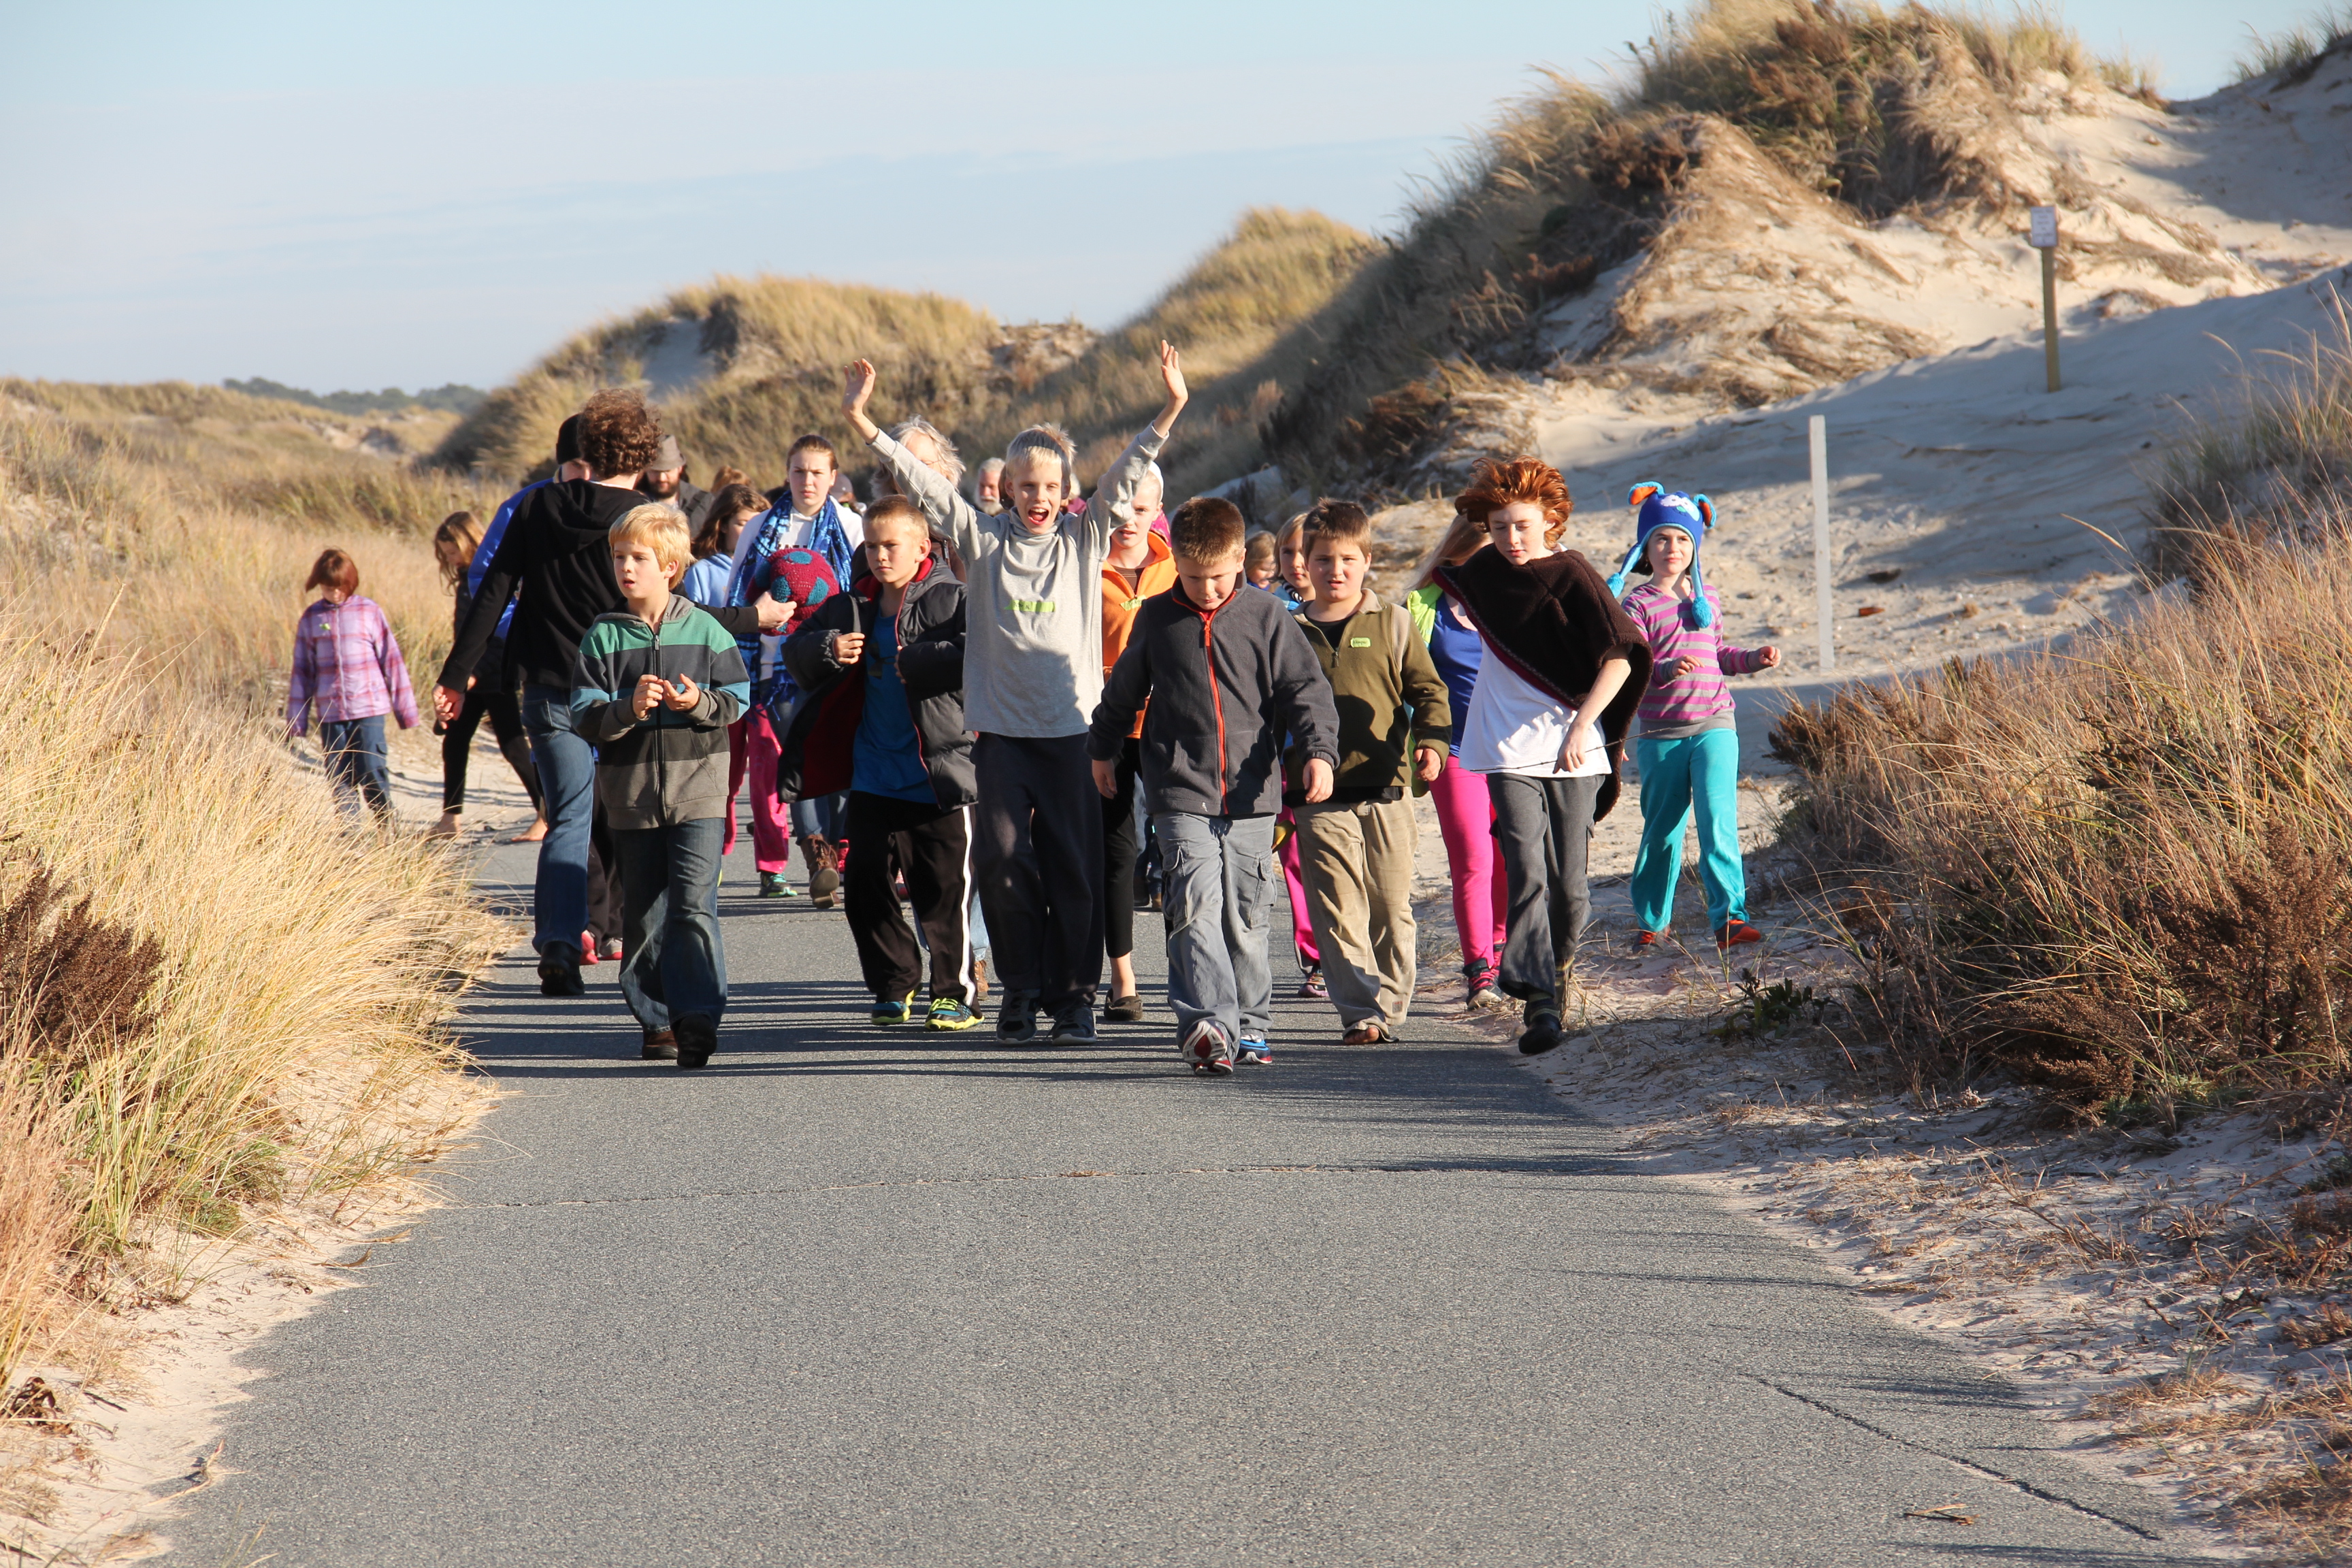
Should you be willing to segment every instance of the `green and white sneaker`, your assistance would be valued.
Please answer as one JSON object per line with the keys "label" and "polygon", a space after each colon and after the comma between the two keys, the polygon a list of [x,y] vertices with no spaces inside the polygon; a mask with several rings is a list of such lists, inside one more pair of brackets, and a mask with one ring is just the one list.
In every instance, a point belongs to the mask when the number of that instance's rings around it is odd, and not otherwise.
{"label": "green and white sneaker", "polygon": [[932,1000],[928,1014],[928,1028],[939,1031],[961,1031],[972,1028],[982,1021],[980,1016],[963,1003],[952,997]]}
{"label": "green and white sneaker", "polygon": [[912,1007],[915,993],[910,991],[903,999],[877,998],[869,1015],[871,1022],[877,1026],[894,1026],[907,1023],[912,1016]]}

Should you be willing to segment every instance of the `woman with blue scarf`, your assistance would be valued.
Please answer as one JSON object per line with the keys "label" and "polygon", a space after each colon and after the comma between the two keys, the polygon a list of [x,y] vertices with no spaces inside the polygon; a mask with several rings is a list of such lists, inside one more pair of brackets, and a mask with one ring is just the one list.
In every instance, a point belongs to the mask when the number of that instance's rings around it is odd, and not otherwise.
{"label": "woman with blue scarf", "polygon": [[[774,789],[782,735],[797,692],[778,655],[782,632],[741,639],[739,646],[753,679],[752,703],[746,718],[753,835],[761,898],[786,897],[792,837],[799,837],[809,874],[812,902],[832,908],[839,883],[835,811],[839,800],[832,796],[793,803],[789,821]],[[824,437],[812,434],[799,437],[789,451],[786,492],[777,505],[745,527],[729,575],[727,604],[754,604],[774,583],[772,563],[781,551],[806,551],[824,563],[835,585],[849,585],[855,554],[863,542],[863,518],[831,497],[839,472],[835,447]]]}

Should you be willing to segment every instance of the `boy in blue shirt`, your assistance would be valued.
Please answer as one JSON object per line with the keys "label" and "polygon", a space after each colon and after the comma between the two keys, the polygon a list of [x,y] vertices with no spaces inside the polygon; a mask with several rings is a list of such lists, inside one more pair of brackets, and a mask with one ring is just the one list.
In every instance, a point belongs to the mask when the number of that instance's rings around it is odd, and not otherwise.
{"label": "boy in blue shirt", "polygon": [[845,909],[877,1026],[908,1022],[922,975],[921,956],[899,910],[894,878],[901,870],[930,956],[929,1028],[960,1031],[976,1026],[973,955],[968,913],[972,897],[972,805],[977,795],[971,737],[964,729],[963,679],[966,620],[963,585],[933,557],[929,521],[913,501],[891,496],[877,501],[864,521],[867,575],[820,604],[784,643],[781,657],[791,678],[805,693],[782,742],[776,788],[790,798],[848,789]]}

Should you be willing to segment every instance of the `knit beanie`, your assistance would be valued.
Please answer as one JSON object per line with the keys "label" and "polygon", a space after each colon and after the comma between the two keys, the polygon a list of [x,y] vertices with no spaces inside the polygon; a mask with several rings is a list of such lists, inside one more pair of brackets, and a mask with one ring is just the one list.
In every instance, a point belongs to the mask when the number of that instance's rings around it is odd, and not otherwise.
{"label": "knit beanie", "polygon": [[1673,528],[1685,532],[1692,542],[1692,560],[1688,574],[1693,588],[1693,599],[1684,612],[1693,626],[1701,629],[1711,625],[1715,615],[1706,596],[1701,573],[1701,545],[1714,517],[1708,497],[1667,491],[1657,483],[1646,481],[1632,487],[1627,505],[1637,511],[1635,542],[1607,583],[1612,595],[1622,596],[1629,574],[1642,557],[1652,534],[1661,528]]}

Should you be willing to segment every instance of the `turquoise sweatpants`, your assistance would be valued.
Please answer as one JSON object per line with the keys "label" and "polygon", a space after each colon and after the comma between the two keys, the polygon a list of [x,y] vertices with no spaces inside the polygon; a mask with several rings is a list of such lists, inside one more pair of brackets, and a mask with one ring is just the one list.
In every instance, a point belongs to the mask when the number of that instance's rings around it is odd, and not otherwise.
{"label": "turquoise sweatpants", "polygon": [[1674,739],[1638,739],[1635,743],[1643,826],[1630,887],[1639,928],[1662,931],[1669,927],[1685,826],[1696,805],[1702,875],[1711,931],[1720,931],[1729,919],[1746,920],[1745,884],[1738,821],[1738,743],[1736,731],[1727,728]]}

